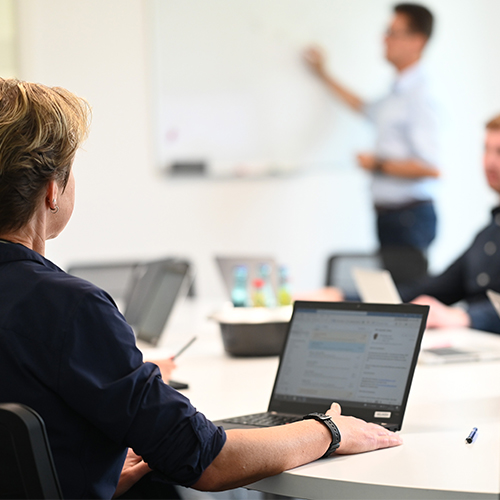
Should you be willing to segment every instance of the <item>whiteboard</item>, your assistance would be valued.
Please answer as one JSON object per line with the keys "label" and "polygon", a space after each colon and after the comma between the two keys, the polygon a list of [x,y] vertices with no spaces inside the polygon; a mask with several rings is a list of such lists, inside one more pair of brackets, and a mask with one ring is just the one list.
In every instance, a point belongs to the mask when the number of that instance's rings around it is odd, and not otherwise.
{"label": "whiteboard", "polygon": [[[350,75],[356,77],[356,66],[366,71],[365,59],[380,64],[380,50],[365,40],[371,29],[378,43],[390,10],[383,7],[389,2],[380,1],[380,24],[374,23],[372,18],[365,20],[371,28],[356,26],[364,32],[363,47],[358,47],[359,34],[345,27],[346,20],[356,22],[364,0],[205,0],[154,0],[151,14],[154,45],[154,89],[155,139],[159,169],[165,170],[176,164],[203,164],[213,175],[254,175],[284,173],[312,167],[328,168],[349,163],[359,147],[359,130],[348,111],[334,98],[305,65],[302,55],[305,47],[317,43],[324,47],[336,46],[337,52],[344,51],[349,43]],[[342,17],[338,17],[339,3],[344,8]],[[342,68],[342,59],[338,57],[338,63]]]}

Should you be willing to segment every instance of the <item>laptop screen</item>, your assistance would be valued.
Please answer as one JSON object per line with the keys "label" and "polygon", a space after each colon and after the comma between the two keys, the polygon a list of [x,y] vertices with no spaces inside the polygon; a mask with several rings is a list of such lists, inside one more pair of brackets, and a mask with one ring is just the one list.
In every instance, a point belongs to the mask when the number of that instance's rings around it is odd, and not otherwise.
{"label": "laptop screen", "polygon": [[321,306],[321,303],[296,303],[273,392],[270,410],[285,411],[287,407],[298,406],[321,408],[328,408],[332,401],[339,402],[343,408],[363,408],[397,415],[405,404],[418,353],[426,317],[426,308],[410,305],[338,304],[333,309],[331,304]]}
{"label": "laptop screen", "polygon": [[138,280],[131,293],[125,315],[126,320],[133,326],[137,339],[153,345],[157,344],[164,329],[168,318],[178,298],[187,292],[190,280],[189,263],[172,259],[168,259],[147,264],[145,274]]}

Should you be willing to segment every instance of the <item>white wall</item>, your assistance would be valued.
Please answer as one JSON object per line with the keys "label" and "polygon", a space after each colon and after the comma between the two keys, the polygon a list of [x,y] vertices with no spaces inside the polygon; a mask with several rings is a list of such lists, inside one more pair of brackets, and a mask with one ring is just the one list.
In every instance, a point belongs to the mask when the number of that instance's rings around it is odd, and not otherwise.
{"label": "white wall", "polygon": [[[341,249],[370,250],[375,244],[366,179],[349,160],[342,169],[278,178],[244,180],[228,179],[170,179],[162,177],[155,167],[152,141],[149,6],[146,0],[18,0],[18,12],[20,27],[20,78],[63,86],[88,99],[93,107],[92,134],[76,160],[77,204],[73,218],[65,232],[47,247],[47,256],[62,266],[77,261],[156,257],[169,254],[189,256],[198,266],[198,290],[201,295],[223,294],[213,260],[214,253],[269,253],[290,266],[296,289],[310,289],[322,284],[326,255]],[[484,121],[500,110],[500,70],[494,50],[500,45],[500,34],[496,22],[500,14],[500,3],[496,0],[430,0],[425,3],[434,10],[438,18],[436,38],[429,49],[428,62],[435,76],[445,112],[443,169],[445,173],[439,204],[441,231],[432,251],[432,265],[439,270],[466,246],[477,229],[483,224],[494,201],[479,172]],[[332,20],[332,42],[326,46],[337,75],[368,98],[377,94],[390,80],[390,70],[382,60],[379,42],[392,3],[385,0],[328,0],[338,3],[338,17]],[[363,123],[325,94],[325,104],[335,113],[343,113],[347,138],[365,131]],[[367,60],[351,57],[365,46]],[[182,0],[189,10],[190,0]]]}
{"label": "white wall", "polygon": [[4,77],[13,77],[16,73],[16,61],[15,38],[16,26],[14,16],[14,4],[9,0],[0,0],[0,74]]}

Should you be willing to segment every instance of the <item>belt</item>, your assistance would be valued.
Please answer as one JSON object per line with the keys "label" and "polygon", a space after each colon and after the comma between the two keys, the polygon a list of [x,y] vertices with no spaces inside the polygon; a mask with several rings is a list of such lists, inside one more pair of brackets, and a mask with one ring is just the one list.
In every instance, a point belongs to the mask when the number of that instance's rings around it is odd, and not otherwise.
{"label": "belt", "polygon": [[432,205],[434,201],[430,200],[417,200],[405,204],[397,205],[385,206],[375,205],[375,209],[378,214],[384,213],[395,212],[410,209],[416,208],[421,206]]}

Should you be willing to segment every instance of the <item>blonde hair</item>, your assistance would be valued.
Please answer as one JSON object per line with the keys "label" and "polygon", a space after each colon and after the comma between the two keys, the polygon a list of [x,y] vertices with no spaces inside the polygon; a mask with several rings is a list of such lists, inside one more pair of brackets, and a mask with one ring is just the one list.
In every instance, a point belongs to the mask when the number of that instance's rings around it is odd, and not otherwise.
{"label": "blonde hair", "polygon": [[88,135],[90,119],[90,107],[88,103],[65,89],[11,79],[0,79],[0,234],[18,230],[29,222],[45,192],[48,182],[52,180],[57,181],[64,189],[67,183],[76,151]]}
{"label": "blonde hair", "polygon": [[498,115],[488,121],[486,125],[486,129],[491,130],[499,130],[500,128],[500,115]]}

